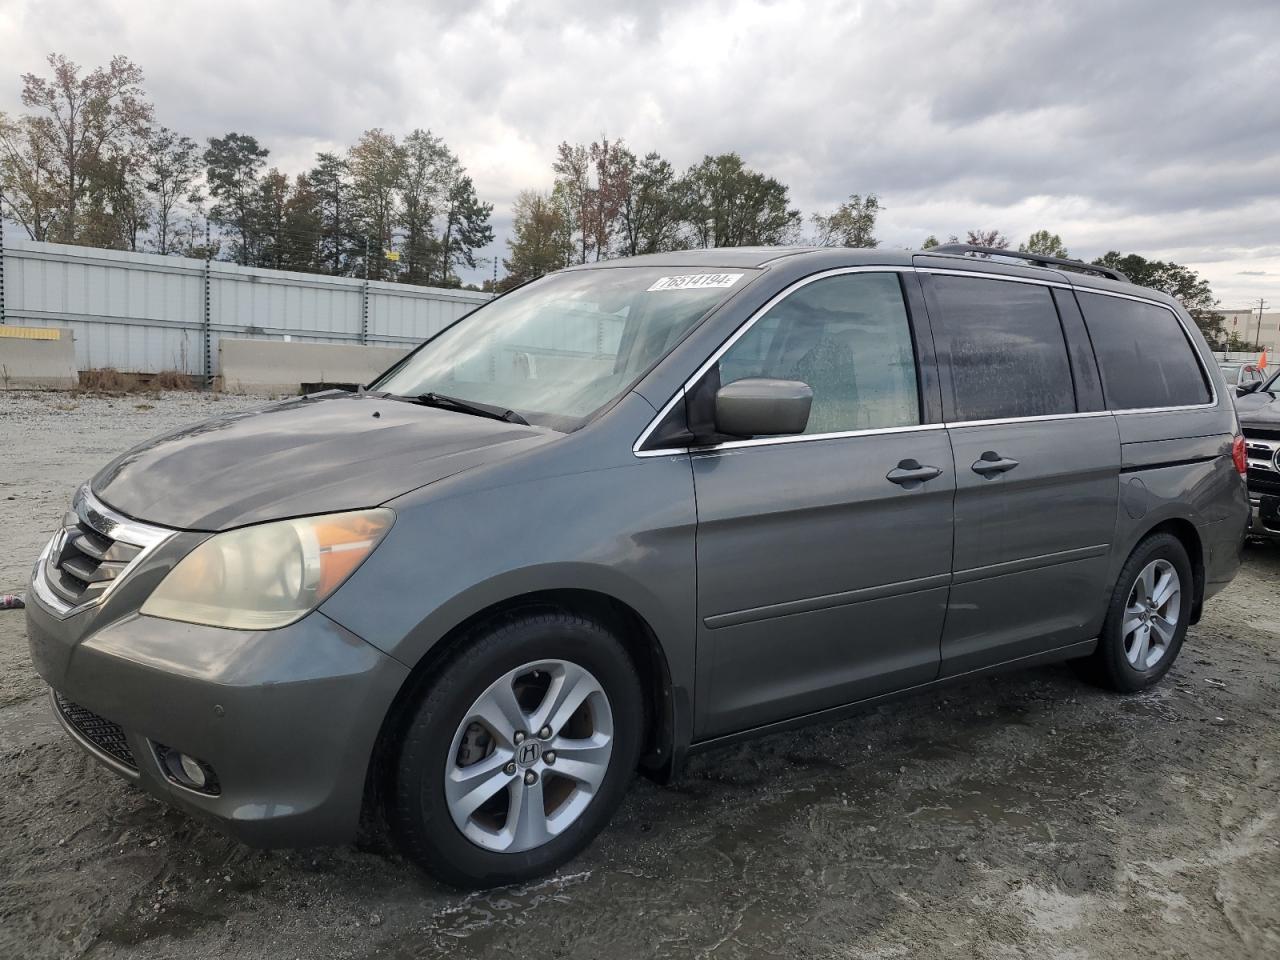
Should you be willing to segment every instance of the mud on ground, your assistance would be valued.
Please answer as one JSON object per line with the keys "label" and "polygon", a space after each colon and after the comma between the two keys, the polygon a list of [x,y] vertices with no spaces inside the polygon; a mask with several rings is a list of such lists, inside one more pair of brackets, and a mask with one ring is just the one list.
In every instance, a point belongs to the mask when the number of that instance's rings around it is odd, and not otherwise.
{"label": "mud on ground", "polygon": [[[1280,547],[1251,548],[1239,579],[1209,605],[1163,685],[1139,696],[1119,697],[1081,685],[1065,666],[982,680],[882,705],[837,725],[781,734],[696,758],[674,788],[638,779],[617,818],[587,853],[549,880],[495,892],[467,895],[441,888],[380,846],[264,853],[251,850],[135,791],[76,749],[57,728],[27,656],[22,614],[0,612],[0,957],[182,958],[758,957],[1276,957],[1280,947]],[[170,393],[154,400],[0,395],[0,593],[18,586],[77,482],[134,440],[253,400]]]}

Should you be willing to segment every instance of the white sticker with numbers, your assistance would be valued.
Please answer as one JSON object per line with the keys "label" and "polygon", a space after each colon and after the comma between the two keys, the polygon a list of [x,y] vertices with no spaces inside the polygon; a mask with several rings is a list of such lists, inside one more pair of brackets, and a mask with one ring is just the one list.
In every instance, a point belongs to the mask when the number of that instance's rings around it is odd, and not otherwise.
{"label": "white sticker with numbers", "polygon": [[689,289],[714,288],[726,288],[731,287],[744,275],[740,273],[707,273],[687,275],[662,277],[655,281],[646,291],[650,292]]}

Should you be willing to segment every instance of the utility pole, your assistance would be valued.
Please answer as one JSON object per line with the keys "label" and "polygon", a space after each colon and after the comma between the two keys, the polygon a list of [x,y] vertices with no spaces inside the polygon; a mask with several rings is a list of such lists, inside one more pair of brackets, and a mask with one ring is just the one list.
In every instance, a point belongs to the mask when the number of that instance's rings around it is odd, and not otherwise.
{"label": "utility pole", "polygon": [[1261,349],[1260,337],[1263,314],[1264,309],[1267,305],[1265,300],[1260,297],[1258,303],[1258,311],[1257,334],[1255,338],[1255,349]]}
{"label": "utility pole", "polygon": [[359,332],[359,344],[367,344],[369,311],[369,277],[370,239],[366,233],[365,239],[364,270],[360,327]]}
{"label": "utility pole", "polygon": [[0,324],[6,324],[5,306],[4,273],[4,206],[5,200],[2,187],[0,187]]}
{"label": "utility pole", "polygon": [[203,368],[205,389],[212,389],[213,379],[211,341],[211,275],[212,253],[210,224],[207,214],[205,220],[205,259],[203,275],[204,287],[204,301],[202,338],[203,342]]}

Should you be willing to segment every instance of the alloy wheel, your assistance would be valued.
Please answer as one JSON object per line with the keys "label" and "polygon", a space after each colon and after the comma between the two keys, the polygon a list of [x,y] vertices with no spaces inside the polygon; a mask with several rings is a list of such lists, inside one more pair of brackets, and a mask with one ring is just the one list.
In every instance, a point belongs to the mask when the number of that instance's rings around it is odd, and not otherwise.
{"label": "alloy wheel", "polygon": [[1177,571],[1172,563],[1164,559],[1156,559],[1145,566],[1135,581],[1126,604],[1122,632],[1126,658],[1132,667],[1143,672],[1151,669],[1162,660],[1170,648],[1178,628],[1181,605],[1181,582]]}
{"label": "alloy wheel", "polygon": [[608,698],[600,682],[586,669],[569,661],[552,659],[529,663],[503,674],[484,691],[462,718],[453,738],[444,773],[445,797],[453,822],[470,841],[487,850],[510,854],[530,850],[549,842],[575,822],[589,806],[607,773],[613,746],[613,718]]}

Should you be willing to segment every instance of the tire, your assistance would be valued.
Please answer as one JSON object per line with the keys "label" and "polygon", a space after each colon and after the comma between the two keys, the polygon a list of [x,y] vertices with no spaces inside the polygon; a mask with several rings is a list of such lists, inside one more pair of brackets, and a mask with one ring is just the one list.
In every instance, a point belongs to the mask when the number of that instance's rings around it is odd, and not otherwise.
{"label": "tire", "polygon": [[[1095,684],[1120,692],[1136,692],[1154,685],[1167,673],[1178,655],[1188,628],[1194,597],[1194,581],[1189,557],[1181,541],[1172,535],[1162,533],[1149,536],[1138,544],[1122,568],[1105,617],[1095,653],[1077,663],[1084,677]],[[1178,591],[1175,616],[1173,597],[1158,604],[1165,576],[1171,572],[1176,575]],[[1155,585],[1157,605],[1154,609],[1140,601],[1152,581]],[[1145,649],[1141,641],[1144,626],[1148,640]],[[1145,607],[1146,619],[1138,612]]]}
{"label": "tire", "polygon": [[[608,822],[621,801],[638,762],[644,731],[643,690],[635,667],[620,640],[595,621],[557,609],[520,612],[487,624],[467,638],[424,690],[410,714],[388,772],[387,819],[398,847],[437,879],[460,888],[484,888],[525,881],[550,872],[582,851]],[[540,713],[561,726],[548,737],[535,730],[514,731],[518,726],[537,721]],[[535,812],[540,804],[545,813],[540,826]],[[468,814],[481,795],[489,797]],[[580,696],[581,706],[565,714]]]}

